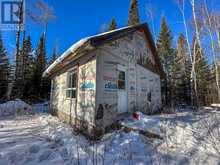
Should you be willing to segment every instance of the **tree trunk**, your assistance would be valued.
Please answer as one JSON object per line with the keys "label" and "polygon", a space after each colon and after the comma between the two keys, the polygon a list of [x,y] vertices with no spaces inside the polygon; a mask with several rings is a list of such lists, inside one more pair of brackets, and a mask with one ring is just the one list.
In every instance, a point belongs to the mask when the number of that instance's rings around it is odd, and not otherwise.
{"label": "tree trunk", "polygon": [[194,94],[193,90],[198,91],[196,90],[195,89],[196,85],[193,83],[196,83],[196,76],[195,67],[195,63],[192,52],[191,53],[191,48],[189,40],[189,35],[186,21],[185,14],[185,0],[181,0],[182,4],[178,4],[181,5],[179,8],[182,15],[182,16],[185,32],[187,44],[187,47],[190,58],[190,61],[192,65],[192,67],[190,75],[190,92],[191,102],[192,106],[194,102]]}
{"label": "tree trunk", "polygon": [[214,63],[215,71],[215,76],[217,90],[218,98],[217,102],[218,101],[219,103],[220,99],[220,92],[219,79],[219,75],[218,66],[216,53],[215,49],[214,40],[211,30],[211,25],[212,27],[210,16],[207,8],[206,1],[204,1],[205,3],[205,10],[208,20],[208,30],[209,36],[211,40],[211,42],[212,54]]}
{"label": "tree trunk", "polygon": [[[191,0],[192,12],[194,22],[196,33],[196,39],[199,45],[200,45],[200,50],[198,51],[202,52],[201,47],[202,47],[200,38],[199,29],[198,27],[196,14],[195,7],[195,0]],[[197,87],[196,80],[197,82],[196,78],[195,63],[196,60],[195,53],[194,51],[193,66],[194,68],[193,69],[195,74],[194,77],[194,82],[195,80],[194,85],[194,89],[195,95],[196,105],[200,105],[198,103],[198,96]]]}
{"label": "tree trunk", "polygon": [[[22,29],[23,15],[24,14],[23,11],[23,5],[24,1],[23,3],[24,0],[21,0],[21,3],[19,7],[19,18],[18,29],[16,33],[16,47],[15,62],[15,68],[13,77],[11,87],[12,89],[14,88],[14,84],[17,78],[18,72],[18,59],[20,52],[20,38]],[[11,92],[12,90],[9,90],[9,96],[11,96]]]}

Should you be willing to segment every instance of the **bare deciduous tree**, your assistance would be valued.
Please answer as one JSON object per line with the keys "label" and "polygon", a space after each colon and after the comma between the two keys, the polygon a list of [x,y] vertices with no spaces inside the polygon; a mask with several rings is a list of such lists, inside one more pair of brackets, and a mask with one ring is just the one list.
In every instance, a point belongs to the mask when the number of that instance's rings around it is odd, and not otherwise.
{"label": "bare deciduous tree", "polygon": [[205,18],[203,19],[204,21],[204,23],[208,32],[208,34],[210,38],[212,52],[212,56],[215,70],[215,78],[217,90],[218,98],[217,102],[218,101],[219,103],[220,99],[220,93],[219,76],[219,71],[218,66],[217,51],[215,49],[215,41],[214,37],[213,32],[212,28],[213,30],[213,26],[215,30],[216,27],[214,26],[213,25],[212,21],[214,16],[212,16],[212,12],[211,14],[208,9],[206,0],[204,0],[204,7],[202,11],[203,11],[202,15],[203,14]]}
{"label": "bare deciduous tree", "polygon": [[32,9],[28,10],[27,11],[28,16],[36,23],[42,25],[44,28],[44,33],[46,39],[46,35],[49,22],[55,20],[56,18],[56,16],[55,16],[53,8],[46,3],[42,0],[36,0],[32,5]]}
{"label": "bare deciduous tree", "polygon": [[155,27],[155,23],[154,22],[156,10],[153,6],[151,2],[149,2],[146,6],[146,12],[147,18],[148,16],[151,22],[152,31],[154,40],[155,44],[156,42],[156,38]]}
{"label": "bare deciduous tree", "polygon": [[185,33],[187,45],[187,48],[190,59],[192,66],[190,79],[191,79],[190,83],[191,81],[190,87],[191,85],[191,102],[193,102],[193,92],[192,92],[194,88],[195,93],[197,94],[196,77],[195,66],[196,60],[194,56],[194,53],[192,53],[191,49],[189,36],[189,32],[186,19],[185,12],[185,0],[177,0],[178,6],[182,16],[184,28],[185,29]]}

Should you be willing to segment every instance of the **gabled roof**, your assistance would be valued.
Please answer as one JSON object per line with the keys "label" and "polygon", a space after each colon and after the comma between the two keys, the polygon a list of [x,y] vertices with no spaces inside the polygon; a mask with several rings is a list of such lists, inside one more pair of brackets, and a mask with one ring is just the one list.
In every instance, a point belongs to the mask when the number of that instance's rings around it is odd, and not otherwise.
{"label": "gabled roof", "polygon": [[76,54],[77,56],[77,52],[81,49],[86,49],[90,50],[108,42],[112,41],[125,36],[129,34],[139,30],[143,31],[146,37],[149,42],[149,44],[157,65],[157,70],[161,77],[164,77],[164,73],[162,68],[160,62],[159,58],[157,54],[155,45],[149,29],[147,24],[145,23],[136,25],[132,26],[129,26],[114,30],[103,33],[96,35],[84,38],[74,44],[66,51],[53,63],[49,66],[43,74],[44,78],[46,76],[50,76],[54,69],[60,65],[64,60],[72,54]]}

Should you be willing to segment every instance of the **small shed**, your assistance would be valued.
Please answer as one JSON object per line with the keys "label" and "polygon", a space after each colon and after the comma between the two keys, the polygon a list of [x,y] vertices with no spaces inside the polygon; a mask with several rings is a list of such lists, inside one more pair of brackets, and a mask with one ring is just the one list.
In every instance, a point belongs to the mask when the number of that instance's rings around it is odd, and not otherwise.
{"label": "small shed", "polygon": [[130,26],[92,36],[82,39],[73,45],[66,51],[45,71],[43,76],[48,76],[52,79],[51,94],[51,108],[57,115],[61,119],[75,126],[91,136],[104,133],[111,125],[115,123],[120,114],[131,113],[135,111],[140,111],[147,113],[155,111],[161,108],[161,79],[164,74],[156,50],[152,37],[147,24],[138,24],[140,25]]}

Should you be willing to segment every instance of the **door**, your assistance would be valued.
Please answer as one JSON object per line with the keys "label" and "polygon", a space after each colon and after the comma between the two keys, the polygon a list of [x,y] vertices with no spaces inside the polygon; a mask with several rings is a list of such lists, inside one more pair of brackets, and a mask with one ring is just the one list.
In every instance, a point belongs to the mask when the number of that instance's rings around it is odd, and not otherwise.
{"label": "door", "polygon": [[118,88],[118,112],[120,113],[124,113],[128,111],[127,100],[127,80],[126,76],[127,78],[126,68],[120,65],[118,65],[118,72],[117,70],[118,78],[117,82]]}

